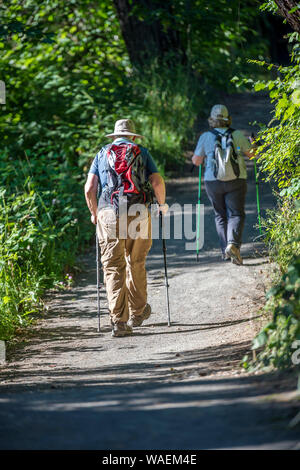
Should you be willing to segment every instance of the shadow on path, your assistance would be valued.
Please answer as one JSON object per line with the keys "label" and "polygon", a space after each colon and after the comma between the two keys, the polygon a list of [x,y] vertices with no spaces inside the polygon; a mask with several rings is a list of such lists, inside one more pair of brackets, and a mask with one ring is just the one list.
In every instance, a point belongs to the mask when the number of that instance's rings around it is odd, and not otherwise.
{"label": "shadow on path", "polygon": [[[297,411],[296,403],[292,406],[284,401],[270,402],[268,395],[274,387],[274,375],[265,373],[257,377],[203,377],[203,370],[212,360],[217,362],[227,352],[223,347],[207,351],[186,351],[180,359],[186,367],[200,358],[200,366],[182,381],[175,370],[170,370],[169,361],[162,360],[159,368],[152,364],[141,362],[102,367],[91,371],[77,370],[80,381],[74,381],[74,370],[69,373],[70,382],[60,383],[58,373],[57,380],[50,390],[36,387],[24,389],[21,395],[17,388],[8,392],[3,391],[0,401],[1,436],[0,449],[150,449],[181,449],[296,448],[300,432],[287,426]],[[282,393],[289,389],[291,377],[287,377],[288,384],[281,378],[277,385]],[[143,377],[142,381],[128,378],[128,374],[135,377],[141,373]],[[31,431],[24,433],[24,428]]]}

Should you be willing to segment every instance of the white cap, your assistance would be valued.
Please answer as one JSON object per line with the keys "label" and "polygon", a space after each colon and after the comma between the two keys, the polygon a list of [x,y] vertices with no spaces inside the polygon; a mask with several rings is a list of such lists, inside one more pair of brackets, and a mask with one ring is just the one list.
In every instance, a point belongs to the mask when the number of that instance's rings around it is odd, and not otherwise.
{"label": "white cap", "polygon": [[228,121],[229,119],[229,115],[227,107],[225,105],[217,104],[218,105],[214,105],[211,110],[210,117],[216,120],[219,119],[224,121]]}

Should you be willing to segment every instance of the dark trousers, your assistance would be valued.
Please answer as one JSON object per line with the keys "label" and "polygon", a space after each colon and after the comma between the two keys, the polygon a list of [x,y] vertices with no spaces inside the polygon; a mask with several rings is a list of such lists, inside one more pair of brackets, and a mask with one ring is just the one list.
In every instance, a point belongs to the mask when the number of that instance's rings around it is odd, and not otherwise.
{"label": "dark trousers", "polygon": [[247,183],[245,179],[238,179],[224,182],[220,181],[205,181],[205,186],[208,197],[214,209],[216,228],[219,238],[222,252],[224,253],[227,244],[234,244],[239,247],[241,246],[245,217],[245,198],[247,190]]}

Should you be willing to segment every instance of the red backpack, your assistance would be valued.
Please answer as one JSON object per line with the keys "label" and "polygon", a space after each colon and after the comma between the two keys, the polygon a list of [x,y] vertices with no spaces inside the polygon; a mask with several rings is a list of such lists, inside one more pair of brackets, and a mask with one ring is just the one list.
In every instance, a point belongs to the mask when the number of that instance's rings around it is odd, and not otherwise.
{"label": "red backpack", "polygon": [[139,146],[133,143],[127,142],[106,145],[105,150],[107,178],[107,184],[101,196],[102,200],[105,204],[100,205],[113,205],[118,213],[119,210],[120,196],[127,196],[127,206],[138,203],[145,204],[152,202],[152,189],[146,178],[146,169]]}

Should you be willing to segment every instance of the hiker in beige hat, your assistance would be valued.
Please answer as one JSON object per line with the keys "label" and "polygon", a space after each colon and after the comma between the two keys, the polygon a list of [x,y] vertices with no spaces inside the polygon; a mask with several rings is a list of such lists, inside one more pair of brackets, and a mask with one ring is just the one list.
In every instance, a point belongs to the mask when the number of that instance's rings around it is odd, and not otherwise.
{"label": "hiker in beige hat", "polygon": [[[147,301],[147,288],[145,262],[152,243],[151,234],[151,218],[147,208],[152,201],[152,190],[158,202],[158,210],[164,214],[168,211],[168,206],[165,202],[165,184],[149,151],[144,147],[135,143],[135,138],[144,138],[140,134],[136,133],[133,121],[129,119],[121,119],[115,122],[114,132],[105,137],[113,137],[113,142],[101,148],[95,157],[90,169],[85,187],[85,196],[91,215],[91,222],[97,225],[97,231],[101,252],[101,256],[112,326],[112,337],[131,335],[133,327],[138,327],[151,315],[151,308]],[[97,198],[97,193],[99,182],[101,186],[101,194],[98,205]]]}
{"label": "hiker in beige hat", "polygon": [[210,130],[203,133],[199,139],[191,161],[198,166],[205,162],[204,181],[207,194],[215,212],[215,222],[220,244],[223,261],[231,260],[240,266],[243,262],[240,252],[245,216],[245,199],[247,188],[247,174],[245,161],[243,155],[254,157],[254,150],[249,141],[240,130],[231,129],[231,119],[227,107],[221,104],[217,104],[212,107],[208,121]]}

